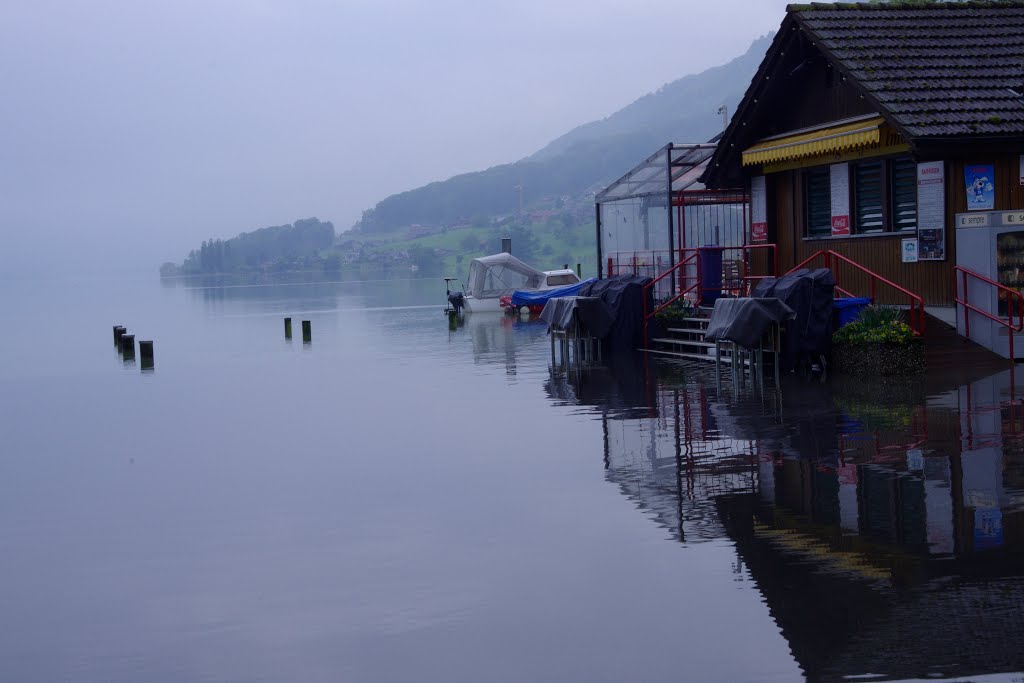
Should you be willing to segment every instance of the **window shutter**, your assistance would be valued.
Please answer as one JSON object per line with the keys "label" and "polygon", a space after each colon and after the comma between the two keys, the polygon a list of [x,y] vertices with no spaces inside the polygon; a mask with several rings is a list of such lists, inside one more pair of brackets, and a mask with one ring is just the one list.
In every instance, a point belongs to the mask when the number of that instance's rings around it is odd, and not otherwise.
{"label": "window shutter", "polygon": [[854,175],[855,193],[856,230],[858,234],[862,233],[881,232],[884,228],[883,216],[882,161],[857,163]]}
{"label": "window shutter", "polygon": [[830,194],[831,190],[829,168],[813,168],[805,172],[805,210],[807,231],[807,235],[831,235],[831,201]]}
{"label": "window shutter", "polygon": [[891,208],[892,224],[892,229],[896,231],[909,230],[916,230],[917,226],[916,177],[916,163],[909,159],[900,159],[892,163],[892,204]]}

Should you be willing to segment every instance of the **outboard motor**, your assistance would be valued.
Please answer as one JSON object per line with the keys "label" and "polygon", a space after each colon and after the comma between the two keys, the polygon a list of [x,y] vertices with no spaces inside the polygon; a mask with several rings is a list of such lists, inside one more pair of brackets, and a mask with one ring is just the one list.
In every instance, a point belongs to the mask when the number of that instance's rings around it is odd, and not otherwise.
{"label": "outboard motor", "polygon": [[453,330],[457,329],[462,318],[463,310],[465,306],[465,296],[463,292],[451,290],[451,282],[457,281],[457,278],[445,278],[447,306],[444,311],[448,318],[449,324],[449,329]]}
{"label": "outboard motor", "polygon": [[448,292],[447,299],[450,307],[455,311],[457,315],[461,315],[465,302],[465,297],[464,293],[455,291],[457,292]]}

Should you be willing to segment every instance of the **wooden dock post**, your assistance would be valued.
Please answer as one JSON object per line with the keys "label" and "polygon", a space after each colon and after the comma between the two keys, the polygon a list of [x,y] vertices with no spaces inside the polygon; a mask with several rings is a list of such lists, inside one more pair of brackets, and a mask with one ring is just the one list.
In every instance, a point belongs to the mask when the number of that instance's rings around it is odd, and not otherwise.
{"label": "wooden dock post", "polygon": [[307,320],[302,320],[302,326],[303,342],[307,343],[311,342],[312,335],[311,330],[311,321]]}
{"label": "wooden dock post", "polygon": [[582,279],[582,272],[581,263],[577,263],[576,265],[576,269],[578,278]]}
{"label": "wooden dock post", "polygon": [[292,320],[289,316],[284,319],[284,328],[285,338],[290,340],[292,337]]}
{"label": "wooden dock post", "polygon": [[114,325],[113,328],[113,337],[115,346],[120,346],[120,339],[122,335],[126,332],[126,327],[119,325]]}
{"label": "wooden dock post", "polygon": [[121,350],[124,360],[132,360],[135,356],[135,336],[132,334],[123,334],[121,337]]}
{"label": "wooden dock post", "polygon": [[141,340],[138,342],[139,346],[139,354],[143,360],[153,360],[154,354],[153,340]]}

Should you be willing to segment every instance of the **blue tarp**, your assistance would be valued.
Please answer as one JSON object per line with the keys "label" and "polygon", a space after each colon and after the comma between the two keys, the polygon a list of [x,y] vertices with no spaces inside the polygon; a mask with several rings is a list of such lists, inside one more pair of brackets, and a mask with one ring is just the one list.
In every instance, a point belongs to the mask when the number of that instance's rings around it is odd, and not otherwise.
{"label": "blue tarp", "polygon": [[513,305],[518,306],[529,306],[533,305],[542,306],[551,298],[578,296],[580,290],[583,286],[596,281],[595,277],[582,282],[553,289],[538,291],[515,291],[512,296],[511,300]]}

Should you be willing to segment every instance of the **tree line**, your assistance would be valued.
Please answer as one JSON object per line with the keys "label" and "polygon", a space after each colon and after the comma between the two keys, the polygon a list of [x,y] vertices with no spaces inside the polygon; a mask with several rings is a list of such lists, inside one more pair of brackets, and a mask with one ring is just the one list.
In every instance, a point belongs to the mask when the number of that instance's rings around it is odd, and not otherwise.
{"label": "tree line", "polygon": [[161,269],[161,274],[202,274],[257,270],[261,269],[284,270],[318,267],[328,268],[341,266],[339,258],[324,258],[322,252],[331,248],[335,239],[334,225],[329,221],[321,221],[315,217],[297,220],[292,224],[267,227],[244,233],[228,240],[214,239],[205,240],[198,249],[193,249],[180,266],[165,264]]}

